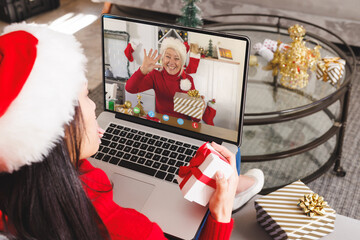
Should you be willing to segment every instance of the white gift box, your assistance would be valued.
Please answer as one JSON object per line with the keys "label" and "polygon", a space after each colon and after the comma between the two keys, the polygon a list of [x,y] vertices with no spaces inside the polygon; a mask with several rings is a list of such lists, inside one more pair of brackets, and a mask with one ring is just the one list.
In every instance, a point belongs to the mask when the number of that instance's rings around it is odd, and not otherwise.
{"label": "white gift box", "polygon": [[[181,190],[184,196],[184,198],[192,202],[195,202],[205,207],[208,203],[215,190],[214,188],[204,183],[199,180],[193,175],[191,176],[184,185]],[[208,142],[205,146],[200,147],[198,151],[203,147],[208,148],[213,153],[210,153],[206,156],[204,161],[197,167],[201,172],[202,174],[207,176],[215,181],[215,176],[216,172],[220,170],[224,175],[227,180],[231,175],[233,173],[233,169],[226,159],[224,160],[214,153],[216,152]],[[180,184],[185,179],[177,175],[177,180]],[[190,171],[188,174],[192,174]]]}

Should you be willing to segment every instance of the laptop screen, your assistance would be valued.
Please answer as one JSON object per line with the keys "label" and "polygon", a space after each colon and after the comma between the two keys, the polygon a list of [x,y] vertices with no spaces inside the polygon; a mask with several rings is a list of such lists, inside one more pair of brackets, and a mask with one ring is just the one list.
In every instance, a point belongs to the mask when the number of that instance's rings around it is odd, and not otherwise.
{"label": "laptop screen", "polygon": [[250,42],[247,37],[201,30],[108,15],[104,15],[102,19],[103,33],[103,71],[105,95],[105,109],[116,113],[116,117],[179,133],[204,140],[208,139],[224,141],[240,145],[245,99],[245,93]]}

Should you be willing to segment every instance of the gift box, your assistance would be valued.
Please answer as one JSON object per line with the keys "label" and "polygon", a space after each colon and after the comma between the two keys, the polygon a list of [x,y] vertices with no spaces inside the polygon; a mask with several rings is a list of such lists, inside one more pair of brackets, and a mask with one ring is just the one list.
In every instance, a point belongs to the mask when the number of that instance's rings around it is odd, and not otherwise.
{"label": "gift box", "polygon": [[207,205],[216,188],[215,174],[219,170],[223,173],[225,178],[228,179],[231,175],[233,173],[233,169],[227,159],[225,158],[215,150],[213,148],[209,143],[205,143],[198,149],[194,157],[190,161],[188,166],[184,166],[180,167],[179,174],[180,175],[176,177],[179,183],[179,186],[184,196],[184,198],[192,202],[195,202],[203,206]]}
{"label": "gift box", "polygon": [[[327,205],[322,208],[322,215],[308,216],[310,212],[306,214],[299,203],[299,199],[303,198],[305,194],[310,194],[314,193],[305,184],[300,181],[297,181],[293,183],[255,200],[255,205],[258,223],[265,229],[272,238],[277,240],[288,239],[313,239],[319,239],[330,233],[334,230],[334,224],[336,216],[336,212]],[[309,204],[308,206],[313,206],[313,204]]]}
{"label": "gift box", "polygon": [[325,82],[329,82],[333,85],[339,84],[342,77],[343,77],[345,68],[346,61],[343,59],[338,58],[340,57],[329,58],[331,57],[324,57],[317,65],[316,73],[316,77],[318,80],[322,80]]}
{"label": "gift box", "polygon": [[125,104],[119,105],[121,104],[115,104],[114,110],[117,112],[124,113],[129,115],[133,115],[134,114],[132,109],[127,107]]}
{"label": "gift box", "polygon": [[279,47],[278,45],[278,41],[273,40],[269,39],[265,39],[263,43],[263,46],[274,52],[279,48],[280,51],[283,51],[289,48],[290,46],[287,44],[285,44],[281,42],[280,43]]}
{"label": "gift box", "polygon": [[199,96],[195,97],[191,96],[187,93],[176,92],[173,99],[174,101],[174,111],[177,112],[181,113],[188,116],[201,120],[202,118],[203,113],[205,109],[205,103],[203,99]]}

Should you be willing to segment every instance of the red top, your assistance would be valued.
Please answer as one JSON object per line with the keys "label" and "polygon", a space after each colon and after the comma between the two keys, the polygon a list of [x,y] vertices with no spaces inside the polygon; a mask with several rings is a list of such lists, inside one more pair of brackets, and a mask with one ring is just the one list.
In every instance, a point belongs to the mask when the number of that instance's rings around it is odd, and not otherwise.
{"label": "red top", "polygon": [[[106,227],[112,239],[166,239],[160,227],[155,223],[150,221],[147,217],[133,209],[123,208],[116,204],[113,200],[112,186],[106,174],[100,168],[95,168],[86,160],[81,160],[80,163],[79,172],[81,173],[80,178],[82,180],[84,189],[87,195],[91,200],[96,210]],[[233,226],[233,219],[228,223],[222,223],[216,222],[209,214],[209,216],[201,234],[200,239],[212,240],[229,239],[230,237]],[[0,217],[0,232],[3,231],[2,219]]]}
{"label": "red top", "polygon": [[[182,91],[180,88],[180,82],[181,78],[177,74],[171,75],[165,70],[160,71],[154,70],[147,74],[143,75],[139,68],[127,81],[125,87],[126,91],[130,93],[139,93],[150,89],[154,89],[155,93],[156,104],[155,108],[157,113],[166,114],[178,118],[191,119],[187,116],[174,111],[174,107],[173,98],[176,92],[180,92],[187,93],[187,91]],[[194,90],[195,86],[193,80],[191,76],[186,74],[186,78],[191,82],[191,86],[190,90]]]}
{"label": "red top", "polygon": [[[83,173],[80,178],[84,183],[84,188],[88,196],[92,201],[94,206],[109,232],[112,239],[165,239],[163,232],[157,224],[150,221],[147,217],[133,209],[123,208],[117,205],[113,200],[113,194],[112,190],[106,191],[112,188],[110,181],[104,172],[98,168],[94,168],[87,160],[82,160],[80,164],[80,172]],[[225,239],[229,239],[230,237],[233,226],[233,219],[228,223],[221,223],[217,222],[209,215],[208,219],[201,234],[200,239],[214,240]]]}

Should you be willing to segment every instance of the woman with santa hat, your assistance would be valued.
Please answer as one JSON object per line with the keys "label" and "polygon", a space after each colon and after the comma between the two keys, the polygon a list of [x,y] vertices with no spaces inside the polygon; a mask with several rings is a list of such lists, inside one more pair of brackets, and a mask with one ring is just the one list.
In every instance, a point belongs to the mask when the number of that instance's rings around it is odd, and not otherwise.
{"label": "woman with santa hat", "polygon": [[[59,33],[40,25],[22,23],[8,26],[0,37],[0,233],[11,239],[119,239],[166,239],[159,226],[137,211],[120,207],[113,200],[111,183],[103,171],[92,166],[86,159],[97,152],[101,137],[104,131],[98,127],[95,115],[95,103],[89,99],[85,74],[86,59],[79,44],[73,36]],[[202,239],[229,239],[233,226],[231,214],[239,177],[235,173],[227,180],[218,172],[216,181],[217,189],[210,201],[210,213],[200,237]],[[176,76],[181,70],[182,62],[178,62],[176,55],[172,51],[163,53],[165,57],[170,54],[170,60],[164,66],[169,76]],[[234,155],[224,147],[213,143],[213,147],[226,157],[236,172]],[[141,71],[148,74],[156,57],[150,53],[147,57],[152,59]],[[164,82],[164,88],[177,85]]]}
{"label": "woman with santa hat", "polygon": [[[183,114],[174,111],[174,107],[173,98],[176,92],[186,93],[190,90],[194,90],[195,88],[194,82],[192,77],[184,71],[185,61],[186,63],[187,50],[185,45],[181,40],[170,37],[163,39],[160,50],[159,55],[157,50],[153,51],[153,48],[147,53],[144,48],[144,58],[141,66],[127,81],[125,88],[129,93],[139,93],[150,89],[154,89],[156,102],[155,111],[158,113],[164,114],[178,118],[191,119],[191,118]],[[209,105],[202,116],[205,123],[213,125],[213,119],[215,116],[216,111],[213,104],[211,110]],[[161,64],[157,64],[160,58],[161,60]],[[200,120],[192,118],[195,122]],[[156,70],[157,68],[161,70]]]}

